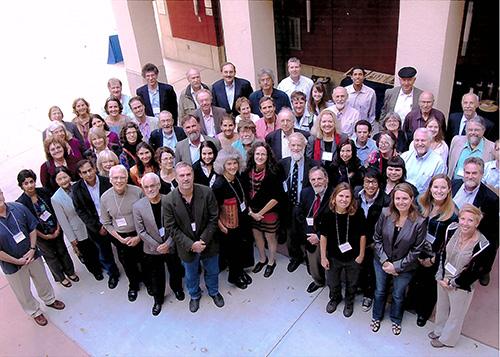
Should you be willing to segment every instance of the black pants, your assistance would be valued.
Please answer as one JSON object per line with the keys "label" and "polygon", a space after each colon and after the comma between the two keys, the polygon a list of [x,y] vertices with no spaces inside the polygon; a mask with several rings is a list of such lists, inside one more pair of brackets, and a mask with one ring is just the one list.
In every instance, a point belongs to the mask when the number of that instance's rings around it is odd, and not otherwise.
{"label": "black pants", "polygon": [[288,213],[288,221],[286,227],[286,232],[287,238],[286,242],[290,260],[294,260],[300,262],[304,261],[304,252],[302,248],[303,239],[297,232],[295,221],[296,222],[295,218],[298,212],[298,207],[293,207]]}
{"label": "black pants", "polygon": [[[129,290],[140,290],[140,283],[142,280],[142,265],[144,253],[143,252],[143,242],[141,241],[135,246],[131,247],[118,241],[116,238],[112,237],[112,241],[117,249],[118,254],[118,258],[122,265],[124,269],[126,275],[129,281]],[[137,234],[135,233],[118,233],[123,237],[133,236]]]}
{"label": "black pants", "polygon": [[365,254],[364,259],[361,265],[361,269],[359,277],[358,285],[361,289],[364,297],[374,299],[375,284],[376,280],[375,279],[375,274],[373,262],[374,255],[373,248],[367,246],[365,250]]}
{"label": "black pants", "polygon": [[438,269],[438,263],[436,262],[432,267],[426,267],[419,265],[409,285],[406,299],[408,308],[414,309],[418,316],[421,316],[428,320],[434,309],[437,299],[437,285],[435,276]]}
{"label": "black pants", "polygon": [[338,260],[334,258],[329,258],[330,265],[330,269],[326,271],[326,278],[330,291],[329,298],[338,302],[342,301],[341,278],[342,271],[345,271],[345,304],[353,304],[355,296],[356,288],[360,269],[360,265],[353,260],[352,261],[344,262]]}
{"label": "black pants", "polygon": [[234,229],[228,229],[228,233],[226,234],[219,232],[220,242],[220,248],[223,255],[219,257],[227,262],[229,272],[228,276],[228,280],[234,281],[243,274],[244,262],[246,253],[243,238],[244,231],[239,228]]}
{"label": "black pants", "polygon": [[118,277],[120,274],[114,258],[111,242],[117,240],[109,234],[102,236],[98,233],[92,233],[89,229],[89,237],[94,243],[97,248],[99,255],[99,260],[102,266],[106,272],[110,277]]}
{"label": "black pants", "polygon": [[184,273],[184,269],[178,256],[176,253],[170,253],[168,254],[155,255],[149,254],[144,254],[144,261],[146,268],[145,273],[149,276],[148,280],[150,284],[150,290],[152,291],[155,303],[162,304],[164,300],[166,285],[165,263],[169,273],[169,286],[173,292],[183,291],[182,280]]}
{"label": "black pants", "polygon": [[78,241],[77,246],[81,254],[80,259],[90,273],[95,276],[101,274],[102,274],[102,268],[101,264],[99,260],[99,253],[98,249],[95,244],[91,239],[84,239],[86,240]]}
{"label": "black pants", "polygon": [[69,276],[75,274],[74,265],[66,247],[62,232],[55,239],[47,240],[40,238],[37,239],[37,245],[41,252],[43,257],[47,264],[56,282],[60,282],[66,279],[65,275]]}

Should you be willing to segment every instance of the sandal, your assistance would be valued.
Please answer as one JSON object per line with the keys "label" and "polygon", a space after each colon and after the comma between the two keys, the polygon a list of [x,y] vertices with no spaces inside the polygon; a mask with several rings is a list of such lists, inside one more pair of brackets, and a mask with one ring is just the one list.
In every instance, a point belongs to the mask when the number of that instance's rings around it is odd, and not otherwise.
{"label": "sandal", "polygon": [[78,275],[75,274],[71,276],[68,276],[69,279],[74,282],[79,282],[80,279],[79,279]]}
{"label": "sandal", "polygon": [[378,332],[380,328],[380,320],[378,320],[372,319],[371,324],[370,322],[370,326],[372,330],[372,332]]}
{"label": "sandal", "polygon": [[65,279],[59,283],[61,284],[61,285],[67,288],[70,288],[72,285],[70,281],[66,279]]}
{"label": "sandal", "polygon": [[395,336],[396,334],[396,336],[401,334],[402,328],[401,330],[401,325],[400,325],[396,323],[392,323],[392,331]]}

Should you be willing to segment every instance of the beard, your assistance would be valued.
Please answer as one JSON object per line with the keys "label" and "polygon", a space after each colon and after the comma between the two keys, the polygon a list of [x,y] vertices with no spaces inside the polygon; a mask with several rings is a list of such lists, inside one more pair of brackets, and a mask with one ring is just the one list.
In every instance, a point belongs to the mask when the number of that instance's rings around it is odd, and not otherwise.
{"label": "beard", "polygon": [[298,153],[293,153],[293,151],[290,155],[292,159],[292,160],[296,161],[300,161],[304,156],[304,150],[302,150],[302,151]]}
{"label": "beard", "polygon": [[189,139],[191,142],[196,141],[200,138],[200,133],[198,132],[193,132],[188,135]]}
{"label": "beard", "polygon": [[315,195],[318,194],[322,194],[326,189],[326,187],[322,186],[320,187],[313,187],[313,192],[314,190]]}
{"label": "beard", "polygon": [[255,138],[252,137],[248,138],[242,138],[241,141],[243,145],[249,145],[253,143],[254,139]]}

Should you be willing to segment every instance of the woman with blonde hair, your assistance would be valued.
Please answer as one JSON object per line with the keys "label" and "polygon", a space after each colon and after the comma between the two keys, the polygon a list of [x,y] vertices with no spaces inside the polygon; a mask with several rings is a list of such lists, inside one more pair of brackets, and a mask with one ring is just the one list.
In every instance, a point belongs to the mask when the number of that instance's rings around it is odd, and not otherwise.
{"label": "woman with blonde hair", "polygon": [[98,169],[99,175],[106,177],[109,177],[109,170],[114,166],[119,164],[119,159],[117,155],[111,150],[109,149],[105,149],[98,153],[97,156],[96,165]]}
{"label": "woman with blonde hair", "polygon": [[[84,145],[84,140],[81,135],[74,123],[63,120],[64,116],[63,112],[59,106],[50,106],[48,113],[49,120],[52,122],[60,122],[65,126],[66,130],[70,132],[74,138],[78,140],[83,147]],[[45,140],[48,131],[42,131],[42,139]]]}
{"label": "woman with blonde hair", "polygon": [[372,314],[371,330],[376,333],[380,328],[381,321],[384,316],[388,281],[391,277],[393,282],[392,298],[390,316],[392,323],[392,333],[398,336],[401,332],[401,326],[404,310],[404,301],[406,289],[418,265],[418,258],[424,248],[427,231],[427,220],[421,216],[414,202],[414,194],[412,188],[407,183],[401,183],[396,186],[391,193],[391,199],[389,207],[384,209],[375,227],[374,239],[374,264],[376,280],[376,288]]}
{"label": "woman with blonde hair", "polygon": [[[73,112],[76,116],[71,120],[76,126],[82,138],[87,138],[90,125],[90,119],[91,115],[89,102],[82,98],[76,98],[72,104]],[[86,145],[84,148],[88,148]],[[85,145],[83,142],[82,145]]]}
{"label": "woman with blonde hair", "polygon": [[436,275],[437,285],[437,299],[434,331],[428,334],[432,346],[438,348],[446,346],[453,347],[459,340],[464,320],[474,294],[474,285],[488,265],[488,256],[495,248],[477,228],[483,217],[482,212],[476,207],[467,203],[461,207],[458,215],[459,219],[458,227],[450,227],[446,235],[445,245],[441,251],[438,271]]}
{"label": "woman with blonde hair", "polygon": [[437,290],[435,282],[435,276],[439,262],[436,261],[436,256],[443,245],[446,231],[451,224],[458,221],[456,213],[456,208],[452,198],[452,193],[451,180],[444,174],[438,174],[433,177],[430,182],[428,188],[418,199],[422,216],[428,219],[426,242],[427,249],[421,253],[419,258],[420,264],[409,286],[407,297],[408,302],[407,307],[413,307],[417,314],[417,325],[422,328],[431,315],[437,299]]}
{"label": "woman with blonde hair", "polygon": [[347,136],[341,133],[338,121],[334,112],[328,109],[324,109],[320,113],[311,130],[311,135],[308,139],[306,150],[306,156],[317,161],[321,161],[321,166],[328,170],[331,168],[336,151],[339,144],[347,139]]}

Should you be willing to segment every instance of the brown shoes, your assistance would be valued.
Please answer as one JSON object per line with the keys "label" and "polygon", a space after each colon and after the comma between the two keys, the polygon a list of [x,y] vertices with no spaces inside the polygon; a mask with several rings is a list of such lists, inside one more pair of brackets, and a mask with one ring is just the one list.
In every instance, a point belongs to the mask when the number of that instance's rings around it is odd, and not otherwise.
{"label": "brown shoes", "polygon": [[65,308],[65,304],[61,301],[57,300],[55,300],[52,304],[48,305],[47,306],[57,310],[61,310]]}
{"label": "brown shoes", "polygon": [[37,315],[39,316],[34,317],[34,321],[40,326],[45,326],[49,323],[48,322],[47,320],[43,314]]}

